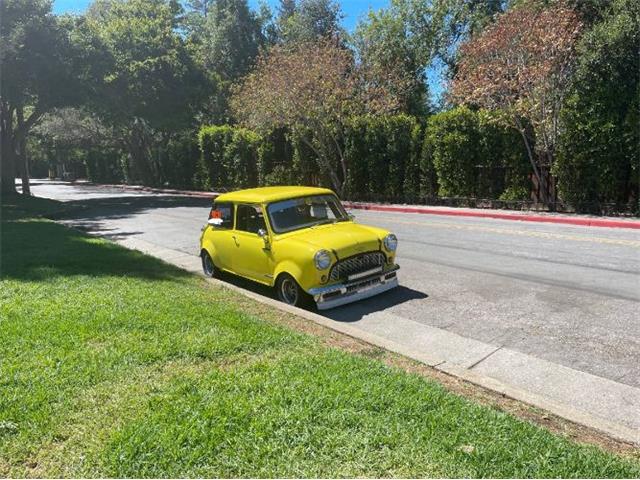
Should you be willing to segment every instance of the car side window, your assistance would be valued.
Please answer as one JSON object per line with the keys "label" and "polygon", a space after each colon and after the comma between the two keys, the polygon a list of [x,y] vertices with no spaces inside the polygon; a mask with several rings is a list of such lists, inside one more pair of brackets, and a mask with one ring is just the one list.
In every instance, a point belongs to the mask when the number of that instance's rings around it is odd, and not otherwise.
{"label": "car side window", "polygon": [[233,203],[214,203],[209,215],[209,219],[219,219],[220,223],[215,227],[221,229],[233,229]]}
{"label": "car side window", "polygon": [[266,230],[266,226],[262,210],[259,206],[245,205],[237,205],[237,213],[236,230],[239,230],[257,234],[260,229]]}

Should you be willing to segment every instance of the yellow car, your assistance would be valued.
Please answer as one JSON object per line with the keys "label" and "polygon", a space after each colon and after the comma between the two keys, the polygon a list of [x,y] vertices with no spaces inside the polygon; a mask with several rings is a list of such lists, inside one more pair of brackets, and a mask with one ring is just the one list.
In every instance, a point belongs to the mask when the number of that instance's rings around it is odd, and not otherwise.
{"label": "yellow car", "polygon": [[326,309],[369,297],[391,289],[398,285],[395,257],[398,242],[395,235],[383,229],[356,224],[332,191],[324,188],[282,186],[248,189],[220,195],[214,200],[207,224],[203,229],[200,241],[202,264],[205,275],[213,277],[222,270],[275,288],[280,300],[293,306],[310,306],[313,300],[319,309]]}

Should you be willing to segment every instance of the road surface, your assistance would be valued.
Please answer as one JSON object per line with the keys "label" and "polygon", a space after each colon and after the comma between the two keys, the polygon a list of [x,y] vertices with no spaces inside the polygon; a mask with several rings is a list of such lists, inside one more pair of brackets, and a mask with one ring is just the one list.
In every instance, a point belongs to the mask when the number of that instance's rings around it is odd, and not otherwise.
{"label": "road surface", "polygon": [[[338,322],[348,322],[362,329],[398,342],[409,342],[415,348],[441,348],[445,358],[452,344],[462,345],[455,359],[457,363],[508,382],[524,382],[522,375],[500,369],[510,362],[531,370],[531,379],[524,386],[534,390],[545,383],[546,365],[568,367],[567,372],[582,372],[615,383],[612,396],[621,395],[615,388],[634,387],[624,391],[636,401],[640,380],[640,231],[486,219],[354,210],[357,222],[383,227],[393,231],[399,238],[398,262],[401,287],[378,297],[320,313]],[[137,193],[115,189],[41,181],[36,181],[32,189],[35,195],[66,201],[78,207],[63,220],[75,226],[116,239],[137,238],[158,246],[197,255],[200,230],[206,221],[210,200],[172,195]],[[640,424],[640,412],[630,425]],[[443,338],[442,342],[434,345],[433,338]],[[605,398],[601,409],[607,409]]]}

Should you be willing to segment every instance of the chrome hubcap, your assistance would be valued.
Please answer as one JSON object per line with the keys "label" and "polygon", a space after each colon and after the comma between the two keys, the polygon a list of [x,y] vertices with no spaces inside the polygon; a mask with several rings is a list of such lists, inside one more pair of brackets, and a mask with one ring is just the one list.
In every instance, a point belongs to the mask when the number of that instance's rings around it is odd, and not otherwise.
{"label": "chrome hubcap", "polygon": [[288,304],[293,305],[297,303],[298,292],[297,287],[291,279],[285,279],[281,285],[281,294],[284,301]]}

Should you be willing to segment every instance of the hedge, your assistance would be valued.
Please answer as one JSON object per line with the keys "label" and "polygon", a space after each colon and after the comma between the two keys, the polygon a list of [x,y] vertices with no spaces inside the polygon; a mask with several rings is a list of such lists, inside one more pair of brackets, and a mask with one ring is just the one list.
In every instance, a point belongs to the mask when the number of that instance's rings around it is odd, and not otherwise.
{"label": "hedge", "polygon": [[579,211],[607,214],[611,211],[630,211],[640,215],[640,86],[638,46],[640,42],[640,24],[638,20],[638,3],[633,0],[612,1],[610,12],[602,23],[590,30],[580,41],[578,61],[572,87],[562,110],[562,123],[567,127],[562,132],[553,170],[561,198]]}
{"label": "hedge", "polygon": [[262,140],[258,134],[246,129],[225,125],[223,126],[209,126],[201,128],[198,137],[200,152],[200,157],[195,179],[196,186],[208,190],[231,190],[251,187],[258,184],[258,165],[259,151]]}
{"label": "hedge", "polygon": [[529,196],[530,183],[528,179],[529,166],[522,142],[515,131],[498,126],[487,111],[475,111],[465,107],[459,107],[433,115],[428,119],[420,161],[421,181],[421,194],[427,198],[433,196],[448,197],[499,198],[506,200],[525,199]]}
{"label": "hedge", "polygon": [[365,116],[352,118],[348,123],[345,134],[345,147],[344,152],[349,168],[347,183],[347,193],[350,198],[366,200],[390,200],[417,201],[419,194],[419,157],[421,137],[421,129],[416,119],[407,115],[397,115],[380,117]]}
{"label": "hedge", "polygon": [[[488,113],[461,107],[429,117],[425,130],[415,117],[406,115],[353,117],[346,123],[343,151],[348,167],[345,197],[355,200],[418,202],[438,196],[448,197],[525,198],[529,193],[528,164],[522,144],[516,133],[494,125]],[[329,185],[326,174],[316,163],[313,151],[302,141],[302,132],[279,130],[263,136],[243,128],[226,126],[204,126],[199,133],[200,157],[196,185],[207,190],[236,189],[260,185],[302,184]]]}

